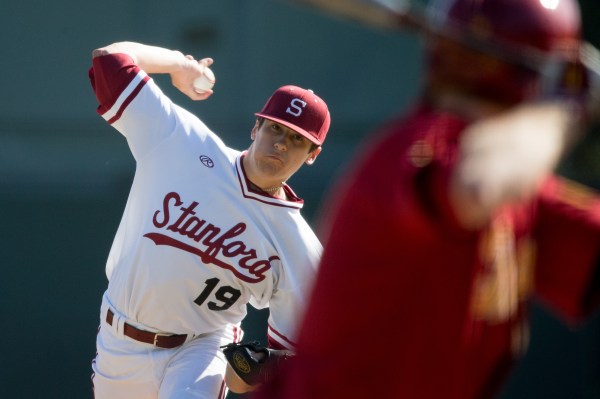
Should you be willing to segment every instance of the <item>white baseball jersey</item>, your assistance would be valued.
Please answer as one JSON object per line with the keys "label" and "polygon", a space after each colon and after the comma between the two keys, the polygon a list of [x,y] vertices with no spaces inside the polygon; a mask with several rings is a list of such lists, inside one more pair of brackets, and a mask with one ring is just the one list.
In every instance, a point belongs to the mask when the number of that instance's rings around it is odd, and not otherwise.
{"label": "white baseball jersey", "polygon": [[300,213],[303,203],[287,185],[285,189],[291,200],[281,200],[251,188],[242,164],[245,153],[229,148],[197,117],[173,103],[145,72],[141,70],[124,54],[95,57],[92,71],[94,89],[100,104],[98,112],[125,137],[136,162],[136,172],[125,210],[112,246],[106,268],[109,284],[105,295],[112,306],[135,322],[153,329],[175,334],[201,334],[218,330],[241,322],[245,315],[248,301],[257,308],[270,307],[268,338],[272,346],[292,349],[297,322],[301,316],[322,250],[321,244]]}

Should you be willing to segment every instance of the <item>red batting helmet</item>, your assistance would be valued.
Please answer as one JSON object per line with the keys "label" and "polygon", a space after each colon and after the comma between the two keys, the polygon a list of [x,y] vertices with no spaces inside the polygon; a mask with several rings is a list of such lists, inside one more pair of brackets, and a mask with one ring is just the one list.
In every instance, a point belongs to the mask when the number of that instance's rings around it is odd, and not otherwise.
{"label": "red batting helmet", "polygon": [[545,88],[541,86],[550,80],[561,81],[574,77],[565,77],[564,66],[577,62],[581,40],[581,21],[578,0],[433,0],[429,10],[433,27],[440,35],[434,35],[428,44],[428,84],[431,90],[442,89],[455,89],[480,97],[512,104],[537,96]]}

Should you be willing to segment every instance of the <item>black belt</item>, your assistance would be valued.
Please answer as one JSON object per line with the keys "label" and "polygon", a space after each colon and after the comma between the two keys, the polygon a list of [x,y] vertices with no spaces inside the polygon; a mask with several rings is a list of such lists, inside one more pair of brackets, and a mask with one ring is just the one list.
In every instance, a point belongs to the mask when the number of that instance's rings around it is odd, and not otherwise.
{"label": "black belt", "polygon": [[[180,346],[186,341],[187,335],[168,335],[141,330],[129,324],[124,323],[124,335],[137,341],[149,344],[159,348],[170,349]],[[107,313],[106,320],[107,323],[112,326],[114,315],[114,313],[109,309]]]}

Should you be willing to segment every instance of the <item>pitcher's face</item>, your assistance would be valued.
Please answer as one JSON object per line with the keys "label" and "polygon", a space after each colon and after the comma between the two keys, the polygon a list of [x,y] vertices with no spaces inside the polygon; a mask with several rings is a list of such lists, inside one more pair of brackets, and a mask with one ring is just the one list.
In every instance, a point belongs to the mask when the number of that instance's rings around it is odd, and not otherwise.
{"label": "pitcher's face", "polygon": [[260,184],[275,185],[285,181],[295,173],[304,163],[312,164],[320,152],[321,146],[309,152],[312,144],[309,140],[293,130],[269,119],[264,119],[263,124],[256,123],[252,131],[252,137],[254,141],[248,151],[247,157],[249,165],[252,170],[246,172],[261,180],[254,183]]}

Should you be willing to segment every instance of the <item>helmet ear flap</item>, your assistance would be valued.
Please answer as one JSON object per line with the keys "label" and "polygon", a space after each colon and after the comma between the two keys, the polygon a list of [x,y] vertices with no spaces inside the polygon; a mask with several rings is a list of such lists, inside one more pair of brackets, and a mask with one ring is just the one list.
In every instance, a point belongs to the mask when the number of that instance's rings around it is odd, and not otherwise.
{"label": "helmet ear flap", "polygon": [[571,62],[565,62],[558,66],[558,72],[555,77],[555,82],[550,82],[548,90],[551,90],[551,94],[555,94],[567,96],[577,96],[586,92],[589,84],[585,66],[578,60]]}
{"label": "helmet ear flap", "polygon": [[558,63],[553,74],[549,74],[545,81],[546,95],[551,96],[567,97],[574,100],[580,105],[583,112],[583,116],[588,122],[592,120],[596,123],[600,117],[600,51],[590,44],[586,42],[582,44],[580,56],[575,60]]}

